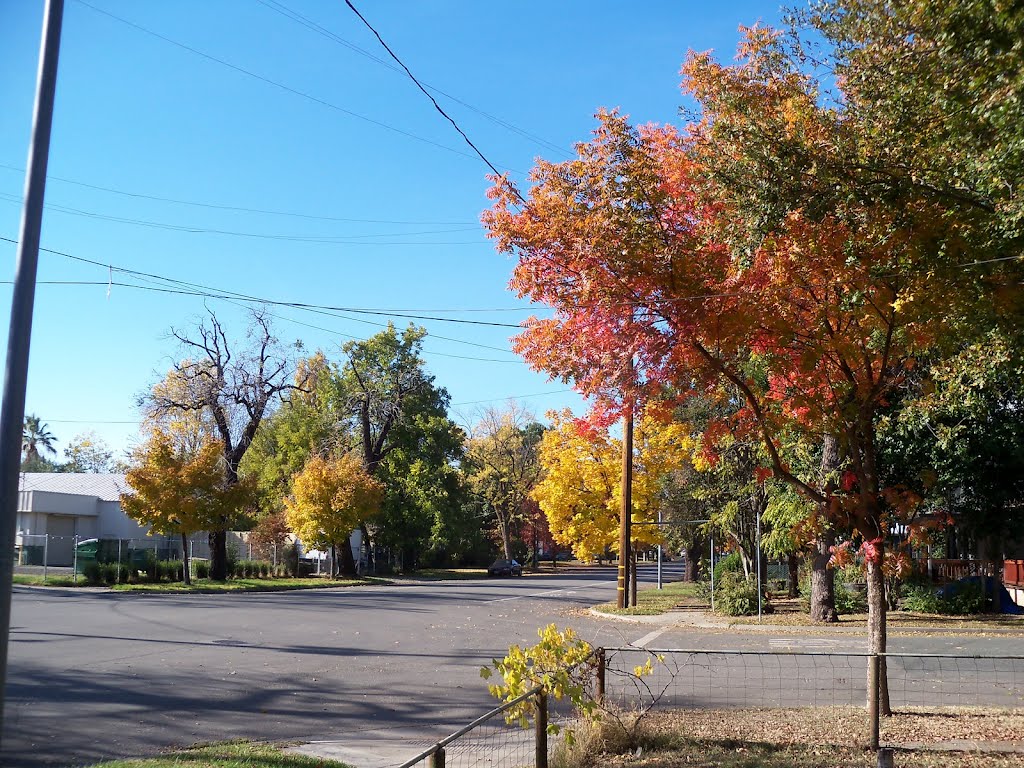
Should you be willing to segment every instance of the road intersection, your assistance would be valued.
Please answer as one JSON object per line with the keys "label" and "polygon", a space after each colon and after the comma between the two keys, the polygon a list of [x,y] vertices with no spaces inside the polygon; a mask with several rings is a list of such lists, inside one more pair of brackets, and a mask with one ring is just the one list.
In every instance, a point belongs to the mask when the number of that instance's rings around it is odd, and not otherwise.
{"label": "road intersection", "polygon": [[[864,635],[792,633],[786,636],[698,628],[663,621],[660,625],[595,617],[586,609],[615,596],[614,570],[594,567],[513,579],[397,583],[393,585],[271,593],[173,594],[144,595],[88,590],[16,588],[13,606],[9,676],[2,751],[3,764],[30,767],[86,764],[104,758],[143,754],[202,741],[243,738],[321,741],[398,729],[430,741],[469,721],[494,704],[478,671],[514,643],[533,644],[537,629],[549,623],[576,628],[593,645],[765,650],[796,648],[843,651],[866,651]],[[892,638],[892,650],[999,654],[1019,645],[1017,639],[913,636]],[[653,568],[641,569],[642,581],[653,581]]]}

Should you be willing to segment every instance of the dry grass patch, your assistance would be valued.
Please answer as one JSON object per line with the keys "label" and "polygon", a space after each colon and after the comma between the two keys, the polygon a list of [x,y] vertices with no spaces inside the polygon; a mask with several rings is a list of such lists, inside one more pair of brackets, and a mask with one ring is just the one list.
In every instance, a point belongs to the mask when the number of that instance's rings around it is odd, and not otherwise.
{"label": "dry grass patch", "polygon": [[[1024,615],[989,614],[968,616],[955,616],[904,611],[888,611],[887,624],[890,629],[897,631],[902,627],[925,627],[949,630],[966,630],[983,631],[987,629],[1014,630],[1024,633]],[[819,627],[823,625],[813,623],[799,598],[772,599],[773,613],[765,615],[760,623],[797,627]],[[840,615],[838,624],[833,626],[861,628],[867,629],[867,613]],[[756,616],[743,617],[730,617],[729,622],[736,625],[759,623]]]}
{"label": "dry grass patch", "polygon": [[[583,749],[563,756],[562,768],[584,768],[588,766],[635,766],[639,768],[671,768],[675,766],[699,766],[703,768],[858,768],[878,765],[874,754],[866,750],[869,723],[867,713],[859,707],[785,709],[674,710],[649,713],[627,738],[615,733],[614,723],[607,720],[600,726],[580,735]],[[896,765],[923,768],[1007,768],[1024,764],[1024,755],[998,751],[972,752],[942,750],[943,743],[981,742],[1004,749],[1024,748],[1024,712],[976,708],[903,711],[882,722],[882,743],[897,747]],[[912,745],[916,748],[899,750],[900,745]]]}

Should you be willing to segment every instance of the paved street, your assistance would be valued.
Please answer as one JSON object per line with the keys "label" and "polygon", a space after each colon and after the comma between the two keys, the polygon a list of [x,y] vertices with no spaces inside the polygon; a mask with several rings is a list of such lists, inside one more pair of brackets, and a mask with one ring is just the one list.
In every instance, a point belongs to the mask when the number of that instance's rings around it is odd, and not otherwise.
{"label": "paved street", "polygon": [[[552,622],[576,627],[590,642],[613,647],[635,642],[654,647],[777,649],[865,650],[864,636],[780,636],[655,626],[594,618],[581,609],[615,596],[614,569],[594,567],[535,577],[269,593],[176,596],[15,588],[2,764],[11,766],[78,765],[103,758],[144,753],[201,741],[243,737],[267,739],[330,740],[392,728],[421,731],[425,743],[450,731],[494,705],[477,671],[513,643],[533,643],[537,627]],[[897,637],[890,642],[893,650],[1009,653],[1018,643],[1012,638]],[[641,570],[643,582],[655,578],[652,566]]]}

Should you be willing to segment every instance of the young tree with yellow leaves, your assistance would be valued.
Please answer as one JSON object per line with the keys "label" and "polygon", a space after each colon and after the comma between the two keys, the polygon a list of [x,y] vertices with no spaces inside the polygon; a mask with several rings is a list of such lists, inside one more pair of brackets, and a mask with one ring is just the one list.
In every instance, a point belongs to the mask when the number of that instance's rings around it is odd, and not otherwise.
{"label": "young tree with yellow leaves", "polygon": [[162,429],[155,429],[147,443],[134,453],[131,469],[126,473],[126,479],[133,492],[121,495],[121,506],[130,517],[154,532],[165,535],[180,535],[183,549],[183,569],[185,584],[191,583],[187,544],[188,536],[203,530],[208,530],[236,517],[248,504],[251,496],[249,484],[243,482],[230,485],[225,482],[223,463],[223,447],[217,439],[207,438],[193,451],[183,450],[172,435]]}
{"label": "young tree with yellow leaves", "polygon": [[[596,557],[617,543],[619,530],[619,506],[621,479],[621,440],[612,439],[606,432],[595,429],[590,422],[575,418],[570,410],[547,414],[553,425],[541,440],[540,457],[544,475],[532,494],[547,516],[552,535],[559,544],[570,546],[581,560]],[[662,502],[662,484],[665,477],[688,462],[694,443],[683,424],[663,423],[649,413],[645,413],[638,422],[634,438],[634,468],[632,503],[632,522],[641,524],[634,528],[634,543],[651,546],[662,541],[663,537],[654,522]]]}
{"label": "young tree with yellow leaves", "polygon": [[[337,458],[313,456],[293,478],[292,495],[285,501],[287,521],[293,532],[306,544],[321,548],[331,547],[335,551],[341,546],[347,546],[352,531],[375,516],[380,510],[384,490],[383,485],[368,474],[360,457],[354,451]],[[336,575],[338,557],[332,557],[332,576]]]}

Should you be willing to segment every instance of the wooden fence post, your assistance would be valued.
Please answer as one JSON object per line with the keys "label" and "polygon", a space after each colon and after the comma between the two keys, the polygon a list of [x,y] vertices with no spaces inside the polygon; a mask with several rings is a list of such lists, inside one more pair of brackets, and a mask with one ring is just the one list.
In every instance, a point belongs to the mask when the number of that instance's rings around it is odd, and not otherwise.
{"label": "wooden fence post", "polygon": [[535,720],[536,734],[536,757],[535,762],[536,768],[548,768],[548,740],[547,736],[548,720],[547,694],[545,689],[541,688],[538,692],[536,698],[536,716]]}

